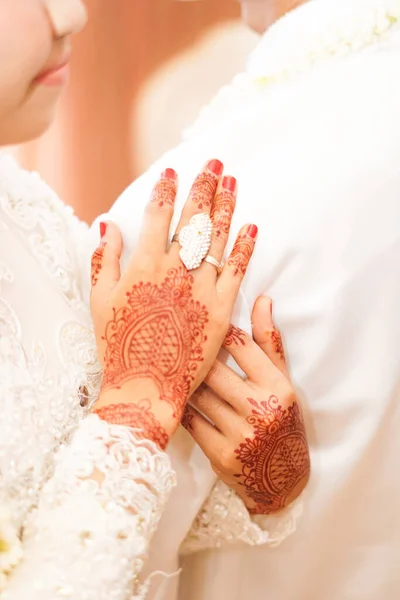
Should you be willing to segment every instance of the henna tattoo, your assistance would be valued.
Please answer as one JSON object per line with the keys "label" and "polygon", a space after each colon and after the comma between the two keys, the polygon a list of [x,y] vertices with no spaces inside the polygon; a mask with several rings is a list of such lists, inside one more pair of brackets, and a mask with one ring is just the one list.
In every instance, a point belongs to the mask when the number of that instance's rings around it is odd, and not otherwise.
{"label": "henna tattoo", "polygon": [[186,430],[191,431],[193,430],[192,420],[194,415],[193,414],[189,409],[188,407],[185,407],[182,419],[181,420],[181,424]]}
{"label": "henna tattoo", "polygon": [[91,265],[91,278],[92,288],[96,285],[98,281],[98,277],[102,267],[103,256],[105,251],[106,243],[102,241],[95,251],[92,256]]}
{"label": "henna tattoo", "polygon": [[231,345],[240,346],[240,345],[245,346],[246,344],[246,336],[245,332],[241,329],[231,324],[229,327],[227,334],[224,341],[224,346],[230,347]]}
{"label": "henna tattoo", "polygon": [[151,402],[147,399],[143,399],[138,402],[126,404],[125,403],[108,405],[93,411],[103,420],[109,422],[107,423],[127,426],[136,430],[136,434],[157,444],[163,451],[169,442],[169,437],[165,430],[154,415],[151,409]]}
{"label": "henna tattoo", "polygon": [[244,486],[247,495],[256,505],[249,511],[259,514],[267,514],[278,511],[288,504],[293,497],[296,487],[308,476],[310,468],[310,459],[304,424],[300,408],[296,402],[284,410],[280,405],[277,396],[271,396],[268,400],[258,403],[249,397],[248,400],[252,407],[252,414],[246,420],[253,428],[254,436],[245,440],[235,452],[242,466],[241,473],[235,475],[240,485]]}
{"label": "henna tattoo", "polygon": [[239,235],[231,254],[228,259],[227,264],[233,268],[233,273],[235,277],[239,273],[244,277],[246,270],[254,249],[255,241],[249,234]]}
{"label": "henna tattoo", "polygon": [[271,339],[274,345],[275,352],[277,353],[282,361],[285,361],[285,356],[282,338],[280,333],[275,327],[274,329],[271,333]]}
{"label": "henna tattoo", "polygon": [[150,377],[159,388],[161,400],[167,401],[173,407],[174,417],[180,418],[199,365],[203,360],[203,346],[207,339],[204,330],[208,320],[208,313],[205,306],[194,300],[192,294],[193,277],[183,268],[171,269],[163,283],[159,286],[154,284],[141,282],[133,287],[132,291],[126,294],[127,305],[117,310],[113,308],[113,319],[107,324],[104,338],[107,345],[104,360],[104,368],[103,389],[119,387],[124,383],[136,378]]}
{"label": "henna tattoo", "polygon": [[168,206],[173,206],[175,200],[176,192],[176,181],[170,178],[163,177],[158,181],[153,190],[151,197],[151,203],[157,203],[159,207]]}
{"label": "henna tattoo", "polygon": [[212,208],[210,216],[213,223],[213,233],[218,239],[222,234],[229,235],[230,226],[235,207],[235,198],[231,191],[222,191],[216,198]]}
{"label": "henna tattoo", "polygon": [[216,175],[210,172],[204,171],[197,176],[191,189],[190,196],[193,203],[201,210],[210,208],[215,195],[218,183],[218,179]]}

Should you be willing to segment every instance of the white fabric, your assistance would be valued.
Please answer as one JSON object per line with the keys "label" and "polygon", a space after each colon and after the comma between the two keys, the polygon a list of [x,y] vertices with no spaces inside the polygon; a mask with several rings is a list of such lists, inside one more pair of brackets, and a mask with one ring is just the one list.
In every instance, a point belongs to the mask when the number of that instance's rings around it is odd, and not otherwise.
{"label": "white fabric", "polygon": [[[180,209],[192,181],[207,159],[218,156],[239,180],[239,198],[232,231],[245,222],[257,222],[260,232],[256,252],[235,311],[235,322],[249,331],[251,306],[259,294],[268,293],[274,299],[275,317],[283,333],[291,374],[304,404],[312,456],[312,476],[304,501],[304,511],[296,532],[279,547],[247,547],[240,542],[222,548],[195,553],[184,559],[179,595],[175,584],[153,590],[149,597],[156,600],[248,600],[321,600],[397,600],[400,596],[398,561],[400,549],[400,481],[397,474],[400,457],[400,277],[400,116],[400,28],[391,14],[382,26],[373,19],[397,2],[386,0],[318,0],[295,10],[266,34],[263,41],[270,55],[297,41],[294,32],[312,28],[319,41],[332,35],[330,23],[346,37],[348,12],[345,3],[355,9],[361,28],[357,43],[344,42],[346,52],[329,51],[313,66],[309,47],[306,51],[307,68],[291,69],[288,63],[271,85],[251,86],[244,92],[225,90],[226,116],[210,110],[208,127],[205,121],[185,143],[169,153],[124,193],[106,217],[117,222],[124,234],[124,264],[136,243],[144,206],[161,169],[173,166],[180,174],[180,190],[176,208]],[[169,571],[178,566],[178,547],[215,482],[207,460],[181,431],[168,450],[179,480],[152,546],[149,566]],[[92,248],[98,241],[94,226]],[[305,50],[300,42],[295,56]],[[350,35],[358,32],[352,21]]]}
{"label": "white fabric", "polygon": [[[89,315],[82,302],[76,257],[87,230],[36,175],[24,172],[7,155],[0,155],[0,596],[2,600],[54,600],[59,597],[80,600],[124,600],[145,597],[147,584],[141,576],[150,541],[175,481],[169,458],[151,443],[137,440],[129,428],[110,426],[95,416],[84,417],[97,395],[100,379]],[[101,474],[101,486],[92,478],[96,474]]]}

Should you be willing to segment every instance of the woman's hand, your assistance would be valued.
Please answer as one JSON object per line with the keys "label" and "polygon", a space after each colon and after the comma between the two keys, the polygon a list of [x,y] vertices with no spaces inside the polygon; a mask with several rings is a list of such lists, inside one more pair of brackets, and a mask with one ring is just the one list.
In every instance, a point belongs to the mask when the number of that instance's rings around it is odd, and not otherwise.
{"label": "woman's hand", "polygon": [[236,491],[252,514],[269,514],[281,510],[298,496],[307,483],[310,472],[310,458],[301,410],[290,380],[285,361],[281,337],[272,320],[272,304],[269,298],[261,297],[256,302],[252,316],[254,341],[243,331],[231,325],[223,345],[248,377],[244,380],[227,366],[217,360],[203,384],[192,397],[186,409],[182,423],[209,458],[213,468],[219,478]]}
{"label": "woman's hand", "polygon": [[[241,231],[232,252],[219,277],[214,266],[204,261],[198,269],[188,271],[178,255],[181,247],[178,243],[169,244],[169,231],[177,188],[177,174],[171,169],[166,169],[156,185],[146,211],[139,242],[125,273],[120,272],[122,241],[119,230],[112,222],[101,224],[101,242],[92,258],[92,284],[91,307],[99,355],[104,369],[102,391],[94,410],[107,421],[135,427],[163,448],[179,424],[187,400],[204,378],[212,365],[226,334],[235,300],[254,247],[257,230],[256,226],[245,226]],[[221,178],[223,164],[213,159],[195,180],[178,226],[178,233],[196,213],[210,213],[214,225],[209,253],[220,263],[223,257],[236,200],[236,180],[231,177]]]}

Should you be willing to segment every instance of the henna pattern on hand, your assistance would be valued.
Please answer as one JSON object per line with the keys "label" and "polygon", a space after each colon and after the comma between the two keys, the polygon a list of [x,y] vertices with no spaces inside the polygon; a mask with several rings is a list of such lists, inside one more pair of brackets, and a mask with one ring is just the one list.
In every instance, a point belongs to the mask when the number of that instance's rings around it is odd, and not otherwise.
{"label": "henna pattern on hand", "polygon": [[181,420],[181,424],[185,429],[189,431],[193,430],[192,422],[194,414],[187,408],[189,407],[185,407],[182,419]]}
{"label": "henna pattern on hand", "polygon": [[213,233],[218,239],[222,234],[229,235],[230,226],[235,207],[235,199],[232,193],[227,191],[222,191],[216,198],[212,208],[210,216],[213,222]]}
{"label": "henna pattern on hand", "polygon": [[235,277],[239,273],[244,276],[253,251],[255,242],[253,238],[246,234],[239,236],[230,256],[227,262],[228,265],[233,268],[233,273]]}
{"label": "henna pattern on hand", "polygon": [[218,183],[218,177],[212,173],[208,172],[201,172],[195,180],[190,193],[192,202],[197,205],[200,210],[207,209],[210,207],[213,202]]}
{"label": "henna pattern on hand", "polygon": [[228,347],[233,345],[238,346],[246,346],[246,336],[245,332],[241,329],[231,324],[229,327],[227,334],[224,341],[224,346]]}
{"label": "henna pattern on hand", "polygon": [[103,256],[105,251],[106,243],[102,242],[93,253],[91,261],[91,278],[92,288],[96,285],[98,281],[98,277],[102,267]]}
{"label": "henna pattern on hand", "polygon": [[159,207],[168,206],[173,206],[174,204],[176,193],[176,181],[168,178],[163,178],[158,181],[153,190],[151,197],[151,203],[157,203]]}
{"label": "henna pattern on hand", "polygon": [[282,338],[280,332],[276,329],[274,329],[271,333],[271,339],[273,343],[275,351],[279,356],[282,361],[285,361],[285,356]]}
{"label": "henna pattern on hand", "polygon": [[206,307],[193,299],[192,289],[193,277],[183,268],[171,269],[163,283],[159,286],[154,284],[141,282],[133,287],[132,291],[127,293],[127,305],[117,310],[113,309],[114,314],[112,320],[107,324],[104,339],[107,344],[104,361],[103,389],[119,387],[124,383],[136,378],[149,377],[158,385],[161,400],[167,401],[173,408],[174,417],[180,419],[183,408],[187,399],[199,365],[203,360],[203,346],[207,339],[204,330],[208,320],[208,313]]}
{"label": "henna pattern on hand", "polygon": [[132,428],[136,430],[136,435],[154,442],[164,451],[169,441],[169,436],[154,415],[151,409],[151,402],[147,399],[143,399],[136,403],[122,404],[114,404],[102,407],[93,411],[103,420],[111,424],[124,425]]}
{"label": "henna pattern on hand", "polygon": [[245,420],[253,427],[254,436],[245,440],[235,452],[242,466],[241,473],[235,475],[240,485],[244,486],[247,496],[255,503],[255,507],[251,508],[250,512],[257,514],[268,514],[283,509],[293,498],[295,488],[308,476],[310,468],[310,459],[303,419],[298,403],[294,403],[286,409],[282,409],[276,396],[271,396],[268,400],[258,403],[249,397],[248,400],[252,407],[252,415]]}

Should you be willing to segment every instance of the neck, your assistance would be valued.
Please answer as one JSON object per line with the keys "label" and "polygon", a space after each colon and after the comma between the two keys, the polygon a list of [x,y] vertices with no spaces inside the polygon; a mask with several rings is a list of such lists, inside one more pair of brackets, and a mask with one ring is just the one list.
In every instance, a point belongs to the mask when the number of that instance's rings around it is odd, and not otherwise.
{"label": "neck", "polygon": [[309,1],[310,0],[243,0],[243,16],[249,26],[259,33],[263,33],[276,21],[288,12]]}

